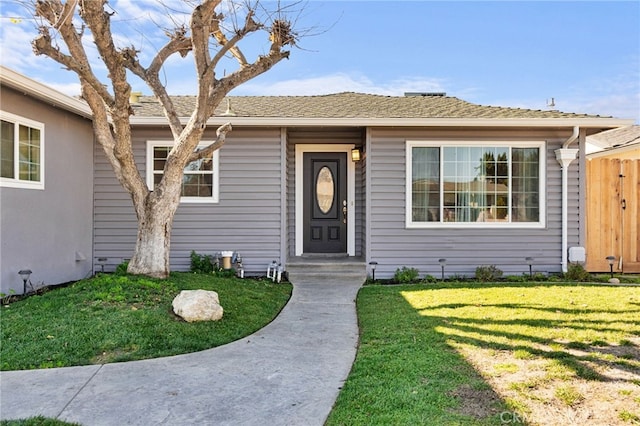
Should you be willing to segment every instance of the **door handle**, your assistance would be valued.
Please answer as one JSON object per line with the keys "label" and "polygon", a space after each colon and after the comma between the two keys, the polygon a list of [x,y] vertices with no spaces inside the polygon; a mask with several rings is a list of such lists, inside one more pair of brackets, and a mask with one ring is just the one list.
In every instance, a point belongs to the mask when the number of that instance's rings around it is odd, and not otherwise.
{"label": "door handle", "polygon": [[347,201],[345,200],[343,200],[343,210],[342,208],[343,216],[343,223],[347,224]]}

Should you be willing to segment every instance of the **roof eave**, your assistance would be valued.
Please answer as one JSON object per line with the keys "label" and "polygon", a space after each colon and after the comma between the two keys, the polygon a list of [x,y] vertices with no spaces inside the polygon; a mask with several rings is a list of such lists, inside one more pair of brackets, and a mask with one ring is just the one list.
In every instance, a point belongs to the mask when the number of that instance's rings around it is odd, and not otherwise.
{"label": "roof eave", "polygon": [[607,149],[589,154],[588,153],[586,157],[591,159],[595,158],[606,157],[614,155],[618,155],[630,152],[640,151],[640,143],[636,143],[617,147],[611,147]]}
{"label": "roof eave", "polygon": [[[229,122],[233,125],[253,127],[316,127],[331,126],[354,127],[470,127],[570,127],[576,126],[592,128],[616,128],[630,125],[634,123],[634,119],[624,119],[597,117],[559,118],[305,118],[216,116],[210,118],[207,123],[211,126],[220,125]],[[148,126],[167,126],[167,120],[163,117],[141,117],[131,116],[131,125]],[[189,117],[182,117],[181,121],[185,125]]]}
{"label": "roof eave", "polygon": [[0,66],[0,84],[12,88],[35,98],[54,105],[68,111],[86,118],[92,118],[92,112],[86,102],[69,96],[3,66]]}

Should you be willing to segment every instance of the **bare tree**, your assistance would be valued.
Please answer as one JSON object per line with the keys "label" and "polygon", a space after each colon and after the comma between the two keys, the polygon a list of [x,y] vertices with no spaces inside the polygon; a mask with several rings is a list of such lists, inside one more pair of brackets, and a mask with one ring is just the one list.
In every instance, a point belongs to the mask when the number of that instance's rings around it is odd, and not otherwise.
{"label": "bare tree", "polygon": [[[197,150],[209,119],[227,94],[234,88],[272,68],[277,63],[290,55],[286,47],[296,45],[298,35],[293,28],[294,21],[287,17],[279,3],[276,12],[262,14],[266,18],[256,19],[259,1],[240,3],[218,0],[203,0],[191,5],[189,22],[166,32],[167,40],[145,68],[141,62],[136,47],[116,47],[111,23],[114,12],[105,0],[35,0],[35,15],[41,19],[38,36],[32,43],[36,55],[46,55],[77,74],[81,84],[82,95],[92,110],[94,132],[120,183],[131,196],[138,221],[137,241],[134,254],[128,266],[128,272],[162,278],[169,275],[169,250],[173,218],[180,201],[184,168],[191,162],[207,157],[225,143],[225,137],[232,125],[228,123],[217,129],[217,139],[206,148]],[[162,180],[152,188],[148,187],[135,163],[132,147],[130,117],[134,112],[130,104],[131,86],[128,79],[132,74],[140,78],[154,94],[162,107],[175,142],[166,159]],[[197,84],[194,109],[187,123],[182,125],[172,101],[160,77],[168,59],[176,54],[193,59]],[[240,41],[253,33],[266,35],[269,49],[250,62],[241,50]],[[98,78],[92,68],[83,37],[92,36],[98,54],[108,73],[109,85]],[[216,74],[223,58],[235,58],[238,67],[231,73]],[[230,20],[217,10],[229,3],[244,9],[243,13],[232,13]]]}

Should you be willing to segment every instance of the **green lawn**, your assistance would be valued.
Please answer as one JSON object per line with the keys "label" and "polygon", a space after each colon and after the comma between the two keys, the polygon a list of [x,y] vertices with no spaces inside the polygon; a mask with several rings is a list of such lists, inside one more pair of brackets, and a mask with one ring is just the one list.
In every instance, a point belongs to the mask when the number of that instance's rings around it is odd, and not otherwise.
{"label": "green lawn", "polygon": [[439,283],[430,285],[366,286],[359,293],[357,301],[361,338],[356,361],[328,421],[327,425],[488,425],[511,424],[640,424],[640,287],[620,287],[574,284],[455,284]]}
{"label": "green lawn", "polygon": [[[274,319],[290,298],[291,284],[275,284],[270,281],[218,277],[210,274],[172,273],[170,279],[162,280],[105,274],[0,307],[0,369],[5,370],[57,367],[125,361],[173,355],[201,350],[225,344],[250,334],[263,327]],[[203,289],[217,291],[225,313],[222,320],[215,322],[187,323],[172,314],[171,302],[180,290]]]}
{"label": "green lawn", "polygon": [[[506,283],[494,284],[466,282],[395,286],[364,286],[358,295],[357,304],[361,337],[356,362],[328,420],[327,425],[452,425],[549,424],[640,425],[640,287],[557,283]],[[103,363],[155,357],[200,350],[236,340],[264,326],[276,316],[291,295],[291,285],[255,280],[216,277],[204,274],[174,273],[169,280],[161,281],[146,278],[103,275],[1,307],[0,357],[3,370]],[[209,289],[217,291],[226,313],[222,321],[212,323],[185,323],[171,314],[171,300],[182,289]]]}

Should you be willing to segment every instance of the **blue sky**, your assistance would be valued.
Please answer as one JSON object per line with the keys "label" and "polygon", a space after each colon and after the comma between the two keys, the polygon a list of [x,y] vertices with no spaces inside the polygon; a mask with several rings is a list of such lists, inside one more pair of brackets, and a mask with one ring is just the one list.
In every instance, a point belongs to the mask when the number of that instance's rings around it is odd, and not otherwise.
{"label": "blue sky", "polygon": [[[290,59],[277,64],[272,70],[236,89],[232,95],[308,95],[350,91],[394,95],[410,91],[440,91],[478,104],[544,109],[551,98],[555,99],[555,110],[635,119],[640,124],[640,1],[634,1],[537,1],[533,2],[487,1],[328,1],[310,0],[299,15],[297,23],[300,28],[312,29],[313,34],[300,40],[300,49],[293,49]],[[74,76],[49,59],[36,57],[31,53],[30,42],[34,35],[33,24],[18,1],[0,0],[0,50],[2,64],[72,95],[80,92]],[[110,0],[126,33],[125,41],[148,48],[161,45],[161,33],[155,39],[149,34],[159,31],[144,18],[148,15],[158,22],[158,8],[147,0]],[[191,61],[171,60],[172,67],[167,73],[167,83],[171,94],[193,94],[195,90]],[[259,51],[269,45],[263,40],[251,40],[247,52]],[[134,82],[134,89],[151,92]],[[14,24],[11,18],[24,18]]]}

